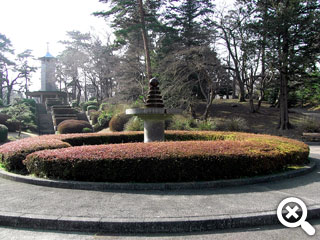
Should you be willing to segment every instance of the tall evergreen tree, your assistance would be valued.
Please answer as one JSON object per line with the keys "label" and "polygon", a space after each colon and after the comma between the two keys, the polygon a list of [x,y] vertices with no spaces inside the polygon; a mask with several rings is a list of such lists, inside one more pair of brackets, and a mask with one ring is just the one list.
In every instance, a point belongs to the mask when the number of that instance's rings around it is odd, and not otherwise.
{"label": "tall evergreen tree", "polygon": [[[279,97],[280,107],[279,129],[284,130],[290,127],[288,111],[288,99],[289,83],[295,80],[300,79],[304,76],[317,59],[319,59],[320,49],[319,41],[320,37],[320,2],[316,0],[286,0],[282,1],[270,0],[247,0],[238,2],[249,4],[256,9],[256,21],[257,26],[256,31],[262,38],[261,44],[264,44],[272,55],[270,59],[277,70],[278,74],[280,93]],[[272,48],[276,51],[271,51]]]}

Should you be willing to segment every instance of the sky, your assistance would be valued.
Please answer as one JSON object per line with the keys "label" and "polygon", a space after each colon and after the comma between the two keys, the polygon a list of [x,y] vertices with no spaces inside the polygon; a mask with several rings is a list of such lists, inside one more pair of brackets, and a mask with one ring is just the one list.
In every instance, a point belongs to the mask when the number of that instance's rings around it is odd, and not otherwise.
{"label": "sky", "polygon": [[[97,0],[1,0],[0,28],[0,32],[10,39],[16,54],[28,49],[33,50],[33,55],[37,58],[44,56],[47,50],[47,42],[49,42],[49,50],[52,55],[56,56],[63,50],[63,46],[58,42],[66,39],[66,31],[78,30],[84,32],[94,31],[95,33],[103,38],[110,29],[104,19],[92,15],[93,12],[106,9],[107,5],[101,3]],[[35,73],[32,79],[35,85],[31,88],[40,88],[40,69]],[[40,67],[40,61],[36,61],[36,66]]]}
{"label": "sky", "polygon": [[[77,30],[81,32],[93,32],[102,39],[107,37],[107,34],[112,32],[107,22],[103,18],[92,16],[93,12],[107,9],[107,5],[101,3],[97,0],[0,0],[1,11],[0,18],[0,32],[10,39],[16,54],[20,53],[27,49],[33,50],[33,55],[37,58],[44,56],[47,51],[47,42],[49,42],[49,50],[52,55],[56,56],[63,51],[63,45],[58,42],[66,39],[66,31]],[[33,75],[31,81],[33,84],[29,90],[40,90],[40,61],[36,61],[35,66],[39,67],[38,71]],[[216,6],[228,5],[232,3],[232,0],[215,0]]]}

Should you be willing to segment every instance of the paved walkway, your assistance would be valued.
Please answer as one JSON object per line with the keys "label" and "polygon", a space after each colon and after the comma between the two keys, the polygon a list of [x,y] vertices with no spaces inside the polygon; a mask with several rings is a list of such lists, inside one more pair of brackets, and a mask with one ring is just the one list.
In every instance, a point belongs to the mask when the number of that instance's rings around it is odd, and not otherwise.
{"label": "paved walkway", "polygon": [[[265,213],[270,213],[274,214],[279,202],[285,198],[291,196],[298,197],[305,201],[309,209],[320,209],[320,146],[311,146],[311,157],[316,157],[318,168],[311,173],[303,176],[285,180],[261,184],[233,187],[218,189],[196,190],[152,191],[103,192],[52,188],[37,186],[0,179],[0,195],[2,200],[0,206],[0,224],[9,216],[31,219],[60,220],[60,221],[91,222],[125,223],[144,222],[157,223],[175,221],[197,221],[224,218],[235,218],[239,216],[259,216]],[[41,225],[41,221],[35,224]]]}

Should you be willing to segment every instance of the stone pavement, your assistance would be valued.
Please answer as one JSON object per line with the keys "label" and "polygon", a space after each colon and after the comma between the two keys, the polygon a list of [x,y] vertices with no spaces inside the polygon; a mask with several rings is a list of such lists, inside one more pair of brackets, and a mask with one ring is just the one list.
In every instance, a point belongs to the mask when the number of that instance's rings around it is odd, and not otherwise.
{"label": "stone pavement", "polygon": [[242,186],[216,189],[189,190],[153,191],[111,191],[107,192],[50,188],[15,182],[10,180],[0,179],[0,194],[1,198],[0,211],[0,225],[4,226],[27,227],[42,229],[88,231],[94,232],[98,231],[117,232],[166,232],[172,225],[171,232],[211,230],[219,228],[229,228],[271,224],[276,223],[275,211],[280,201],[289,196],[299,197],[307,204],[310,216],[314,218],[320,218],[320,146],[311,146],[311,157],[317,158],[318,168],[311,173],[299,177],[273,182]]}
{"label": "stone pavement", "polygon": [[310,220],[310,222],[316,230],[315,236],[311,237],[306,234],[300,227],[294,228],[286,228],[279,225],[257,227],[253,228],[222,230],[212,232],[181,234],[150,234],[128,235],[102,234],[83,233],[75,232],[40,231],[40,230],[21,229],[5,227],[0,227],[0,239],[7,240],[146,240],[213,240],[277,240],[306,240],[319,239],[320,234],[320,220]]}

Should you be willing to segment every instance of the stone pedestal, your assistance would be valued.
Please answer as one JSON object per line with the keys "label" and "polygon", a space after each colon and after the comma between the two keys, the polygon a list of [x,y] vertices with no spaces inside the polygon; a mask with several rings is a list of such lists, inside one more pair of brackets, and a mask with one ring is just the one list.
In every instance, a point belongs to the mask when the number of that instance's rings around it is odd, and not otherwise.
{"label": "stone pedestal", "polygon": [[138,116],[140,118],[144,121],[144,142],[164,141],[165,120],[171,118],[175,114],[180,114],[182,110],[172,109],[168,109],[164,108],[164,106],[159,87],[158,88],[159,82],[156,78],[152,78],[149,82],[149,90],[146,104],[146,108],[127,109],[125,114]]}
{"label": "stone pedestal", "polygon": [[126,110],[126,114],[130,115],[134,115],[140,117],[144,122],[144,142],[149,142],[162,141],[166,140],[164,138],[165,120],[170,118],[175,114],[181,114],[182,111],[177,109],[154,108],[135,108],[133,109],[128,109]]}
{"label": "stone pedestal", "polygon": [[152,120],[144,120],[144,142],[149,142],[164,141],[164,131],[165,121],[163,120],[156,120],[150,119]]}

